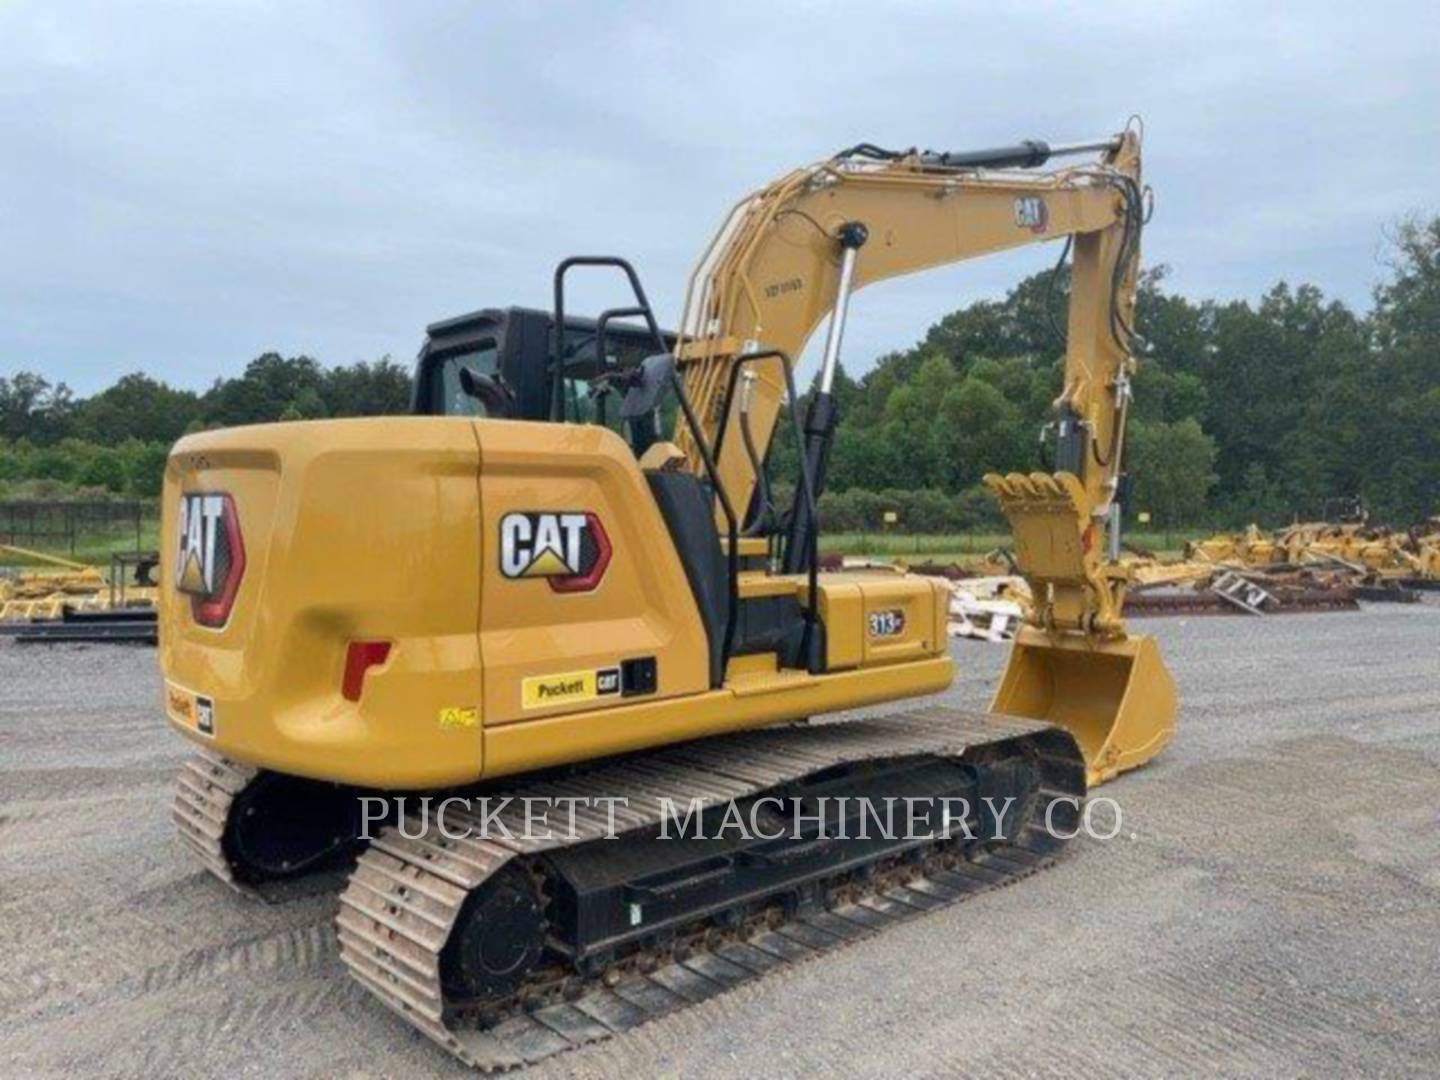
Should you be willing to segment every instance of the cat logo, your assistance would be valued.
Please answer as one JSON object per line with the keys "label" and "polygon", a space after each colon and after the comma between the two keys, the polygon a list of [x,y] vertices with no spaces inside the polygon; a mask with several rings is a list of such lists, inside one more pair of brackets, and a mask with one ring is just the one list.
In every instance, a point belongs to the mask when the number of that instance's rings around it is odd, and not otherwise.
{"label": "cat logo", "polygon": [[245,554],[234,503],[228,494],[182,494],[178,508],[176,557],[173,580],[177,590],[191,596],[193,615],[202,625],[217,627],[225,623],[236,596],[245,566]]}
{"label": "cat logo", "polygon": [[583,592],[593,590],[600,583],[611,557],[611,543],[595,513],[576,511],[572,512],[513,512],[505,515],[500,521],[500,570],[506,579],[546,578],[553,592]]}
{"label": "cat logo", "polygon": [[186,495],[181,498],[178,519],[179,544],[176,565],[176,587],[182,591],[198,595],[211,595],[214,590],[215,553],[224,503],[221,495]]}
{"label": "cat logo", "polygon": [[1048,209],[1043,199],[1038,196],[1023,196],[1015,199],[1014,204],[1015,223],[1017,227],[1029,229],[1032,233],[1041,234],[1046,231],[1048,224]]}

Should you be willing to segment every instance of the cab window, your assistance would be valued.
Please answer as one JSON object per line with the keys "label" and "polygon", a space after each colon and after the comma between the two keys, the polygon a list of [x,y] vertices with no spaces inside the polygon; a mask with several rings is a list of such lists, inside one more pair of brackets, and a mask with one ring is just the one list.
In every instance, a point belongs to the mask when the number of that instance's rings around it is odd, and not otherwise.
{"label": "cab window", "polygon": [[[600,371],[636,366],[655,350],[653,342],[635,333],[635,328],[629,324],[617,323],[606,334],[604,367],[598,361],[595,330],[587,328],[566,329],[565,419],[572,422],[595,423],[601,420],[598,401],[590,395],[590,382]],[[619,394],[611,393],[604,402],[604,425],[623,434],[623,424],[619,415]]]}
{"label": "cab window", "polygon": [[443,357],[435,365],[430,379],[431,393],[430,411],[436,415],[483,417],[487,415],[484,406],[479,400],[465,392],[460,383],[460,370],[467,368],[477,374],[493,376],[498,375],[498,352],[495,340],[480,342],[477,348]]}

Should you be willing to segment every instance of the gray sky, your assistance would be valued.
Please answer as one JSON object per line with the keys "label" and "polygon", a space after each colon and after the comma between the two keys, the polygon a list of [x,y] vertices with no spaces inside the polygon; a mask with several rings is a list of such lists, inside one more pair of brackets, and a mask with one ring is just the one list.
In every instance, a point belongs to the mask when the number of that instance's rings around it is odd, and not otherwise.
{"label": "gray sky", "polygon": [[[1064,142],[1106,135],[1138,111],[1147,121],[1146,171],[1159,199],[1144,258],[1172,266],[1171,287],[1192,296],[1253,297],[1278,278],[1309,281],[1360,307],[1380,277],[1381,229],[1409,213],[1440,210],[1440,19],[1433,2],[1242,4],[754,3],[465,4],[370,0],[345,4],[0,0],[0,375],[29,367],[87,394],[136,369],[197,389],[268,349],[334,364],[390,354],[408,363],[429,321],[487,305],[547,305],[553,263],[573,252],[618,252],[635,260],[664,321],[673,324],[691,264],[733,200],[785,170],[859,141],[963,149],[1034,137]],[[864,371],[882,351],[911,345],[945,311],[1004,289],[1054,258],[1050,245],[875,287],[857,296],[846,341],[846,367]],[[596,287],[579,291],[574,305],[593,310],[623,297]]]}

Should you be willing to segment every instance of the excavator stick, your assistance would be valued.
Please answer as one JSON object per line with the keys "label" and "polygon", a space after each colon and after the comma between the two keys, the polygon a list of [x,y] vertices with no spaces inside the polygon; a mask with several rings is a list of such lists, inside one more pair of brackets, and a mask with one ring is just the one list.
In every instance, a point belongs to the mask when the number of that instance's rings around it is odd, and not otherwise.
{"label": "excavator stick", "polygon": [[1008,663],[990,711],[1045,721],[1071,732],[1085,757],[1088,784],[1091,788],[1155,757],[1174,735],[1177,708],[1175,686],[1152,638],[1125,634],[1119,613],[1126,571],[1117,564],[1102,562],[1083,487],[1072,474],[989,475],[984,479],[1011,523],[1017,564],[1029,583],[1034,597],[1033,621],[1016,635]]}

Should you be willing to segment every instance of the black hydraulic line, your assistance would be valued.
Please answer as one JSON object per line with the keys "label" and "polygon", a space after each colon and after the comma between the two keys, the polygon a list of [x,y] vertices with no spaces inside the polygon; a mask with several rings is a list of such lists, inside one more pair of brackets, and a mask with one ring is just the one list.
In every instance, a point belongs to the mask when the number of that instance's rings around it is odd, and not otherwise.
{"label": "black hydraulic line", "polygon": [[834,154],[833,160],[843,160],[858,157],[884,161],[895,160],[914,152],[914,150],[898,151],[884,149],[872,143],[863,142]]}
{"label": "black hydraulic line", "polygon": [[[1035,168],[1047,163],[1051,158],[1098,151],[1113,151],[1119,145],[1120,136],[1086,143],[1053,145],[1041,140],[1025,140],[1009,146],[968,151],[925,151],[917,155],[923,166],[951,169],[1010,168]],[[914,148],[904,151],[890,150],[865,142],[838,152],[832,160],[841,161],[858,158],[880,161],[895,161],[917,153]]]}
{"label": "black hydraulic line", "polygon": [[[795,439],[800,471],[800,486],[796,500],[803,498],[804,511],[817,526],[809,531],[809,557],[807,561],[807,602],[805,635],[802,642],[802,650],[813,670],[814,664],[810,655],[814,640],[814,628],[818,620],[818,488],[807,459],[805,441],[797,412],[799,400],[793,373],[793,362],[784,350],[770,349],[741,355],[733,362],[720,415],[721,420],[715,453],[718,458],[728,417],[741,371],[746,364],[772,359],[780,359],[785,376],[792,429]],[[788,549],[784,558],[789,559]]]}
{"label": "black hydraulic line", "polygon": [[722,658],[722,671],[730,656],[733,646],[738,612],[739,536],[739,520],[720,478],[715,458],[705,439],[704,433],[686,393],[677,371],[671,370],[671,385],[701,457],[714,496],[718,499],[727,522],[728,549],[727,566],[729,601]]}
{"label": "black hydraulic line", "polygon": [[1124,204],[1121,244],[1112,272],[1111,283],[1110,330],[1115,341],[1126,352],[1132,351],[1139,334],[1126,322],[1119,308],[1119,290],[1125,274],[1129,272],[1138,254],[1141,231],[1146,217],[1143,195],[1134,179],[1127,176],[1116,176],[1111,182],[1121,194]]}
{"label": "black hydraulic line", "polygon": [[1059,258],[1047,278],[1045,301],[1045,309],[1048,326],[1056,345],[1063,350],[1066,344],[1067,334],[1061,331],[1056,320],[1053,301],[1061,271],[1063,270],[1066,260],[1073,247],[1074,236],[1071,234],[1066,236]]}
{"label": "black hydraulic line", "polygon": [[754,521],[742,531],[742,536],[751,536],[760,533],[768,532],[774,510],[768,479],[764,463],[757,451],[749,418],[748,409],[742,408],[739,416],[742,438],[748,458],[757,477],[757,489],[759,493],[759,507]]}

